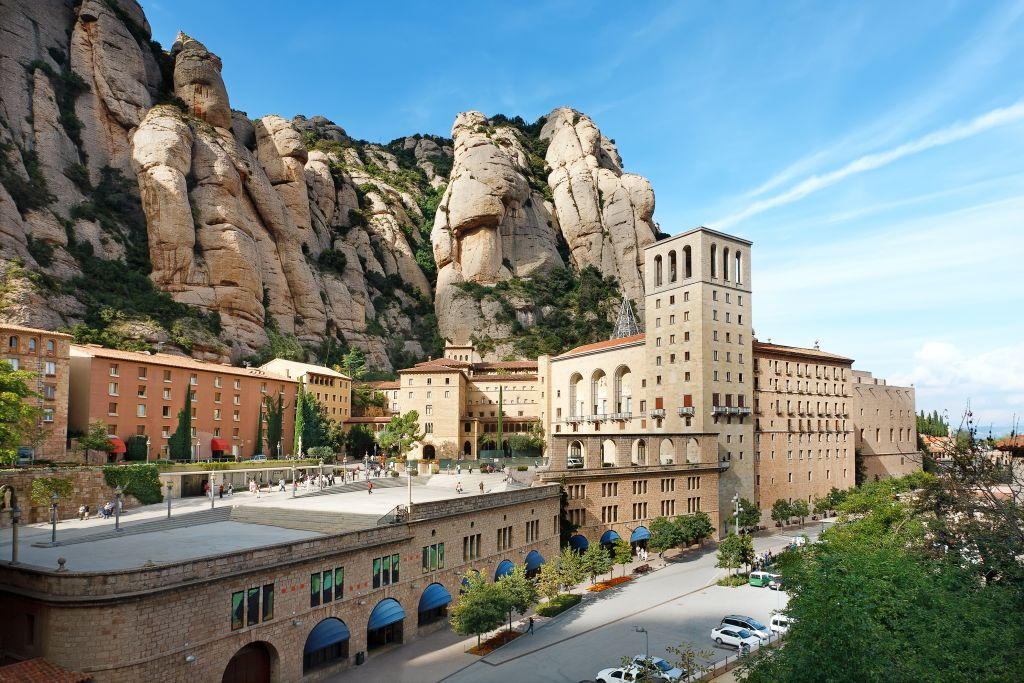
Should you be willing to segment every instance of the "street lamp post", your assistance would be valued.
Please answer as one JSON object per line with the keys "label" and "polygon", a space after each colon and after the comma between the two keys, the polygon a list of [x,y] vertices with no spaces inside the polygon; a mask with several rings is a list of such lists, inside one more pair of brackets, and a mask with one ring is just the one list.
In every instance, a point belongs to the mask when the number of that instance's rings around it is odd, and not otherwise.
{"label": "street lamp post", "polygon": [[57,510],[58,506],[58,497],[55,493],[51,495],[51,543],[55,544],[56,540],[56,529],[58,518]]}
{"label": "street lamp post", "polygon": [[408,512],[412,513],[412,478],[411,465],[412,461],[410,457],[411,454],[407,454],[406,464],[407,470],[408,505]]}
{"label": "street lamp post", "polygon": [[209,475],[209,489],[211,509],[213,509],[215,501],[214,480],[214,473],[211,471]]}
{"label": "street lamp post", "polygon": [[146,440],[146,460],[147,464],[149,463],[150,453],[151,439],[147,435]]}
{"label": "street lamp post", "polygon": [[121,530],[119,522],[120,518],[120,514],[122,491],[120,484],[115,490],[115,531],[120,532]]}
{"label": "street lamp post", "polygon": [[645,660],[649,658],[649,636],[648,632],[644,627],[638,626],[634,626],[635,632],[639,633],[643,633],[645,637],[645,647],[644,656]]}
{"label": "street lamp post", "polygon": [[12,530],[12,555],[11,564],[18,564],[18,527],[21,516],[21,510],[16,501],[16,499],[11,510]]}
{"label": "street lamp post", "polygon": [[172,487],[173,485],[171,481],[168,481],[166,485],[167,491],[166,497],[167,503],[167,516],[169,520],[171,517],[171,509]]}
{"label": "street lamp post", "polygon": [[739,498],[738,494],[733,496],[732,501],[735,506],[735,518],[736,534],[739,535],[740,534],[739,519],[740,508],[739,507]]}
{"label": "street lamp post", "polygon": [[320,457],[318,465],[318,485],[320,490],[323,491],[323,459]]}

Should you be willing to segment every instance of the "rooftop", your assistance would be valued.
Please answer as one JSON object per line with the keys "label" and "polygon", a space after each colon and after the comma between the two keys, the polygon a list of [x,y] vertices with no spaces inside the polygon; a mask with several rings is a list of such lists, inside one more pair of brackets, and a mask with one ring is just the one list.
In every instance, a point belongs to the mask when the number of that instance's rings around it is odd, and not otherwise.
{"label": "rooftop", "polygon": [[82,683],[92,680],[91,675],[79,672],[70,671],[57,666],[40,657],[36,657],[0,667],[0,683]]}
{"label": "rooftop", "polygon": [[810,358],[830,360],[842,363],[847,363],[852,364],[855,360],[815,348],[798,347],[762,342],[754,340],[753,345],[753,351],[756,353],[776,353],[785,355],[798,356]]}
{"label": "rooftop", "polygon": [[180,368],[194,369],[200,371],[269,379],[277,381],[295,382],[295,380],[257,368],[236,367],[232,365],[202,361],[190,357],[163,353],[151,353],[127,351],[107,348],[91,344],[85,345],[71,344],[70,355],[74,357],[90,357]]}
{"label": "rooftop", "polygon": [[290,378],[300,376],[304,374],[314,374],[348,380],[352,379],[346,375],[328,367],[278,358],[263,364],[260,368],[267,371],[279,374],[283,372],[285,376]]}
{"label": "rooftop", "polygon": [[59,332],[28,327],[20,325],[0,322],[0,330],[7,332],[13,332],[46,335],[57,337],[70,339],[71,335]]}
{"label": "rooftop", "polygon": [[579,354],[614,348],[620,346],[624,346],[643,342],[646,336],[642,333],[640,334],[592,343],[574,348],[555,357],[557,359],[561,359]]}

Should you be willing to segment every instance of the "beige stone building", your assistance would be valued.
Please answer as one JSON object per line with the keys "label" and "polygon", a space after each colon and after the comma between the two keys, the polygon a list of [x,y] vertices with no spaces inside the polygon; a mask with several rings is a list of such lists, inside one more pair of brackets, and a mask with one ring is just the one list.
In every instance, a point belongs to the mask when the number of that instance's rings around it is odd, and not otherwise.
{"label": "beige stone building", "polygon": [[753,502],[761,508],[763,522],[770,521],[770,509],[776,500],[804,500],[810,505],[814,498],[824,496],[833,488],[846,489],[854,485],[855,468],[853,422],[850,416],[850,385],[852,360],[814,348],[810,349],[754,341],[755,481]]}
{"label": "beige stone building", "polygon": [[28,388],[38,395],[31,401],[41,410],[38,438],[38,443],[27,443],[20,449],[19,457],[60,461],[66,460],[66,452],[70,367],[69,360],[70,336],[61,333],[8,324],[0,324],[0,340],[3,345],[1,359],[8,361],[14,369],[32,373],[34,377]]}
{"label": "beige stone building", "polygon": [[922,459],[917,450],[915,391],[914,387],[903,387],[886,384],[886,380],[873,377],[870,372],[853,371],[851,375],[851,408],[854,424],[855,446],[861,457],[864,469],[863,475],[866,481],[902,475],[922,469]]}
{"label": "beige stone building", "polygon": [[304,391],[314,396],[325,409],[328,418],[338,423],[344,423],[352,417],[351,407],[352,387],[351,377],[327,367],[278,358],[270,361],[260,367],[264,371],[298,381],[304,384]]}

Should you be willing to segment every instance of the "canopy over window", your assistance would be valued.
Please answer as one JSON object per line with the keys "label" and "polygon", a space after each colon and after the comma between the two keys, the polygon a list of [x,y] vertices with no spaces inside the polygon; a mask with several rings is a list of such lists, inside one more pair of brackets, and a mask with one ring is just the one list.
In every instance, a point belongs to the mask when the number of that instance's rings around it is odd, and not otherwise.
{"label": "canopy over window", "polygon": [[368,630],[376,630],[400,621],[405,618],[405,613],[399,602],[392,598],[388,598],[379,602],[370,615],[368,626]]}
{"label": "canopy over window", "polygon": [[600,539],[600,544],[606,544],[613,543],[617,540],[621,538],[615,531],[611,530],[604,532]]}
{"label": "canopy over window", "polygon": [[420,598],[418,612],[424,612],[452,603],[452,597],[445,587],[438,583],[431,583],[424,591]]}
{"label": "canopy over window", "polygon": [[589,546],[589,541],[583,536],[578,534],[573,536],[569,540],[569,544],[571,548],[581,553],[587,550]]}
{"label": "canopy over window", "polygon": [[537,551],[533,550],[525,557],[525,566],[527,571],[531,571],[539,568],[539,567],[546,562],[542,555]]}
{"label": "canopy over window", "polygon": [[225,452],[230,450],[230,446],[227,440],[222,438],[212,438],[211,443],[211,450]]}
{"label": "canopy over window", "polygon": [[495,580],[497,580],[501,577],[508,574],[513,573],[514,565],[511,561],[506,559],[499,563],[495,573]]}
{"label": "canopy over window", "polygon": [[320,650],[349,639],[350,633],[344,622],[336,618],[328,618],[321,622],[312,630],[307,638],[304,649],[304,654]]}
{"label": "canopy over window", "polygon": [[630,540],[631,543],[647,540],[651,539],[651,535],[646,527],[640,526],[633,530]]}
{"label": "canopy over window", "polygon": [[123,440],[115,436],[109,437],[110,444],[112,448],[111,452],[117,454],[122,454],[126,452],[126,446]]}

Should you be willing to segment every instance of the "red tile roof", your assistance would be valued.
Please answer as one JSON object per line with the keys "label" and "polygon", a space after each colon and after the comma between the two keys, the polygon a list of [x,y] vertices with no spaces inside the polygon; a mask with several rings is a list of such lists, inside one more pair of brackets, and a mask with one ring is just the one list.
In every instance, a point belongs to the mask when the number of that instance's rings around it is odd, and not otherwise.
{"label": "red tile roof", "polygon": [[0,330],[4,331],[43,335],[48,335],[61,338],[71,338],[71,335],[59,332],[35,328],[9,323],[0,323]]}
{"label": "red tile roof", "polygon": [[642,334],[633,335],[594,343],[580,346],[563,353],[556,357],[561,358],[587,352],[607,349],[643,341],[646,335]]}
{"label": "red tile roof", "polygon": [[1024,435],[1020,435],[1002,439],[996,442],[996,447],[1002,450],[1007,450],[1024,449]]}
{"label": "red tile roof", "polygon": [[777,353],[786,355],[806,357],[823,359],[852,364],[854,359],[848,358],[816,349],[790,346],[760,342],[755,340],[753,343],[753,350],[755,354],[760,353]]}
{"label": "red tile roof", "polygon": [[297,380],[258,368],[248,367],[237,367],[225,364],[203,361],[186,356],[163,353],[147,353],[106,348],[91,344],[83,345],[71,344],[71,356],[87,355],[97,358],[156,365],[234,375],[239,375],[297,384]]}
{"label": "red tile roof", "polygon": [[521,360],[511,361],[488,362],[478,363],[473,366],[474,370],[501,369],[537,369],[538,365],[537,361]]}
{"label": "red tile roof", "polygon": [[5,666],[0,667],[0,683],[84,683],[91,680],[91,676],[84,673],[69,671],[52,664],[43,658],[33,658]]}

